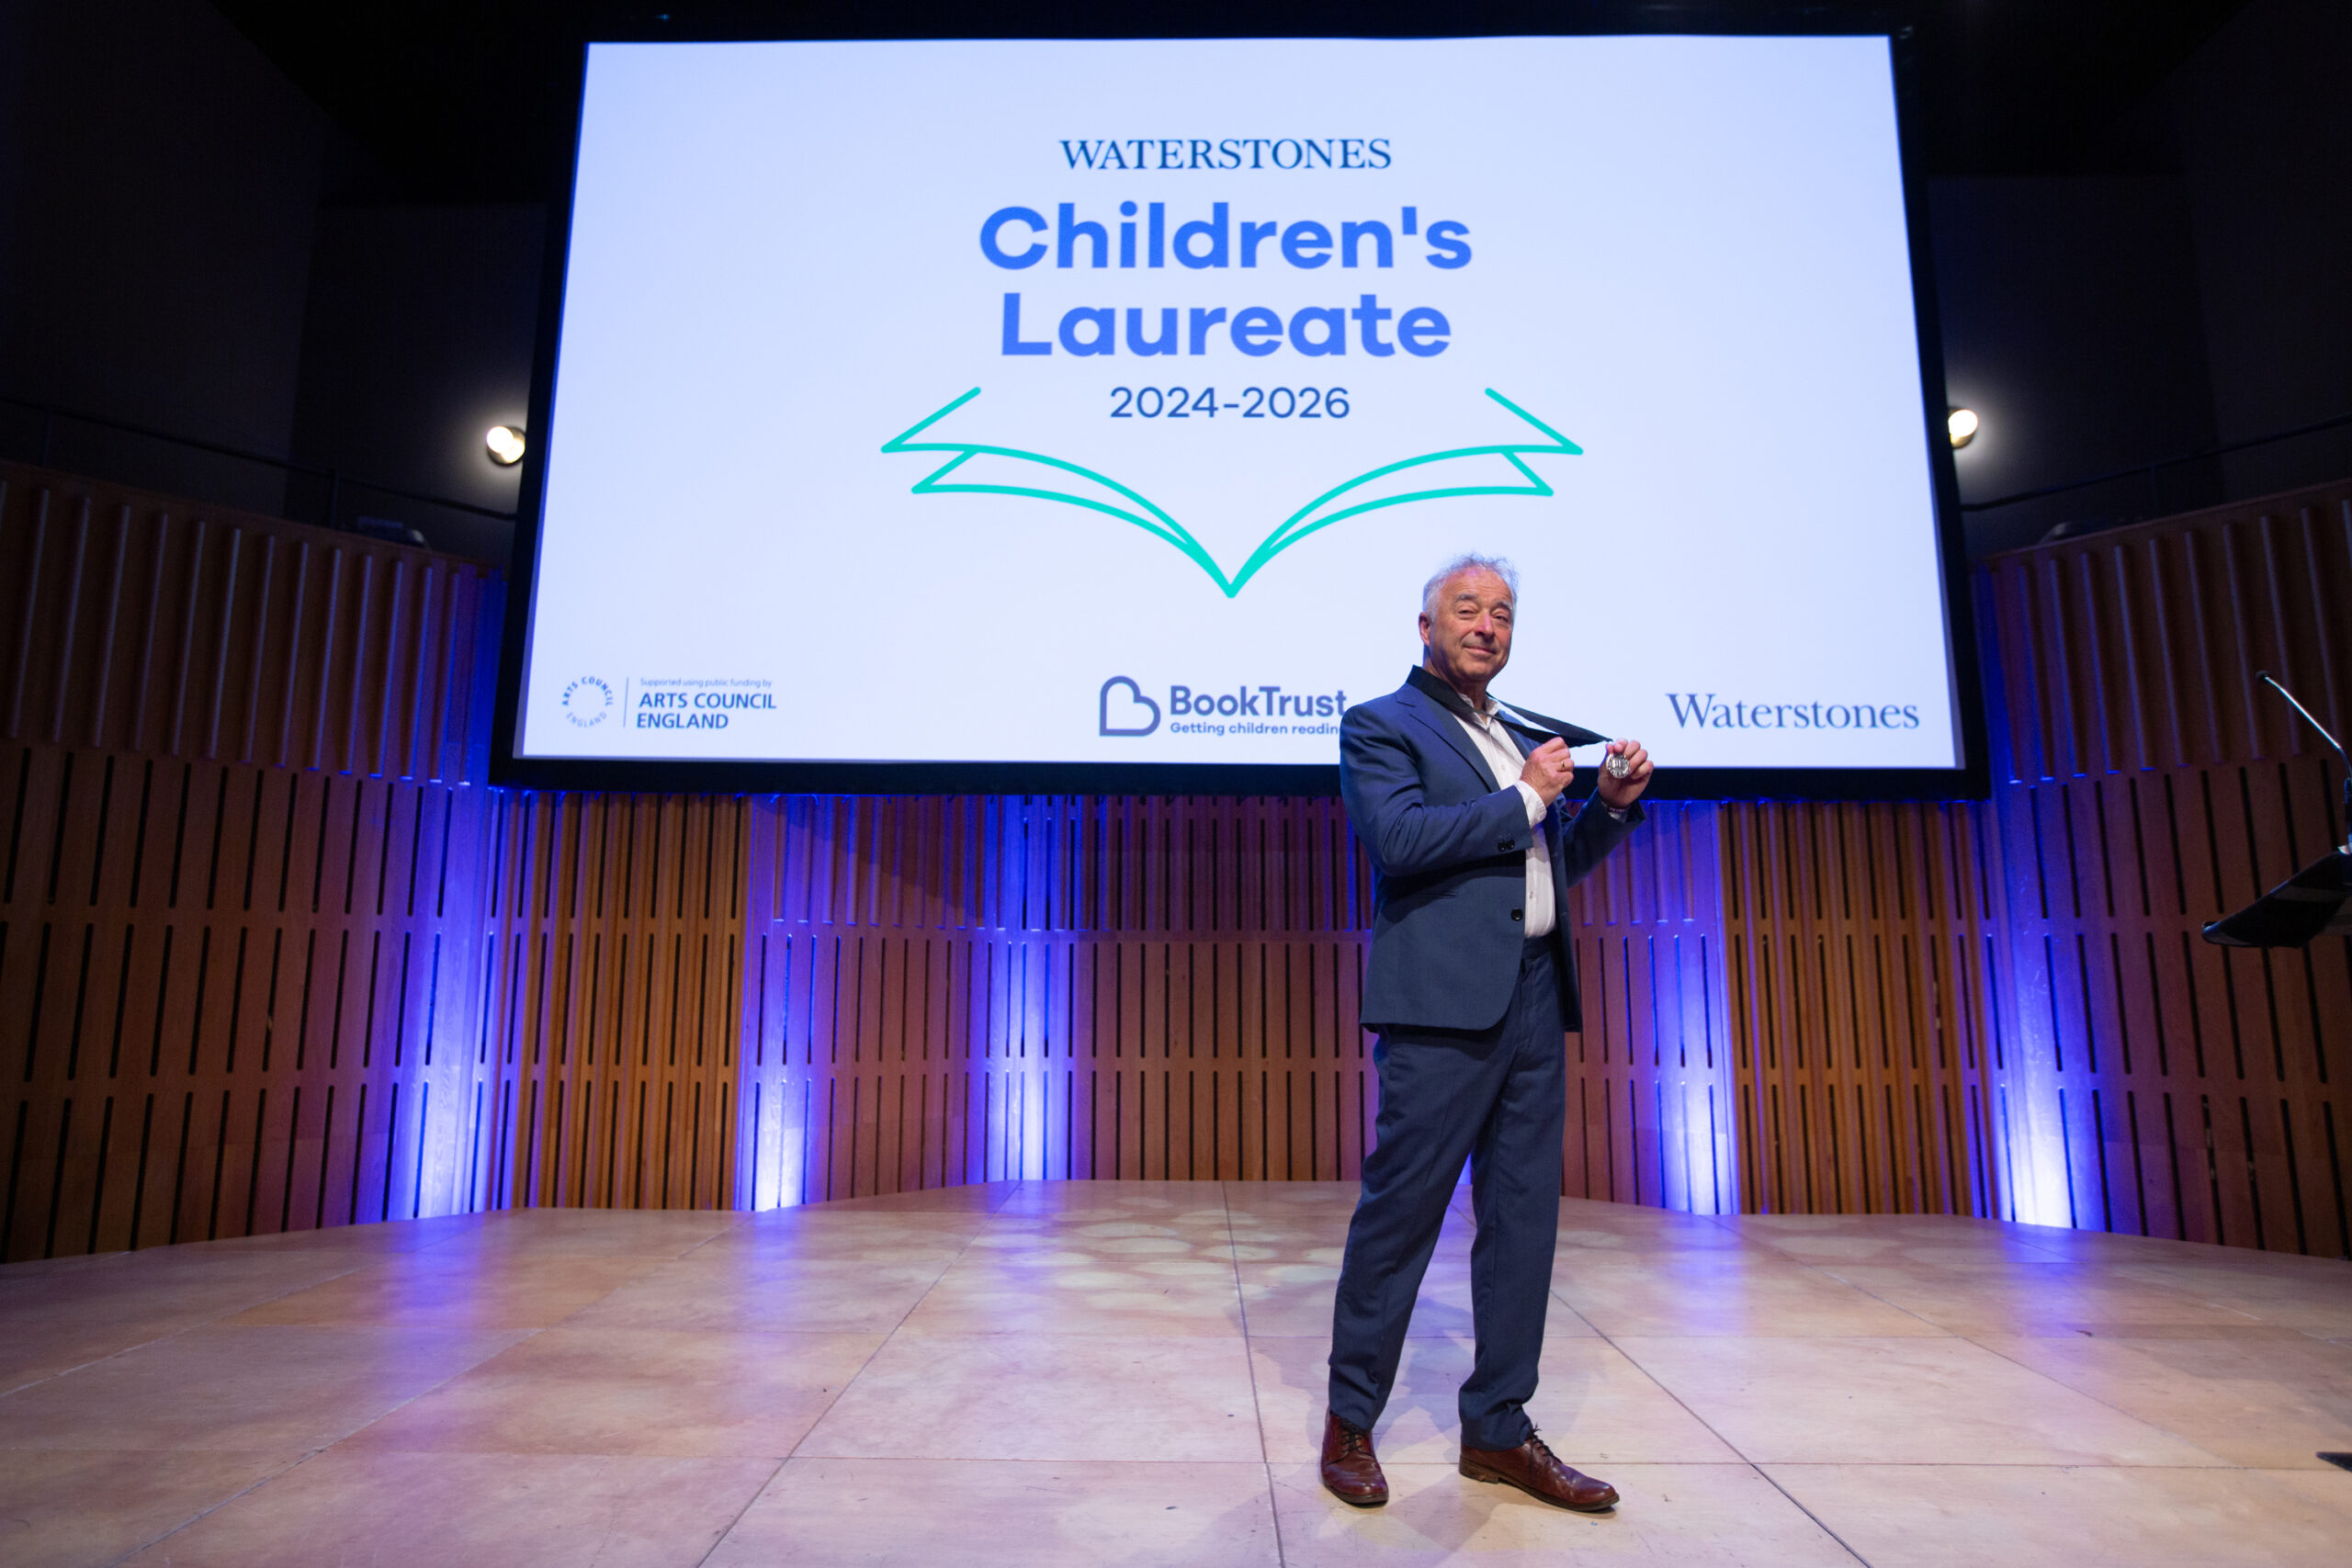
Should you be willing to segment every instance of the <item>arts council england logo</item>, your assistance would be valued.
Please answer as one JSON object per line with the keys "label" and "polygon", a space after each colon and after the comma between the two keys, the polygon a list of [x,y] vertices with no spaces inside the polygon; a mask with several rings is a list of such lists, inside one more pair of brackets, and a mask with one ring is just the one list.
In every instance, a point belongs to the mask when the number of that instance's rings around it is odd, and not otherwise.
{"label": "arts council england logo", "polygon": [[566,716],[573,725],[585,728],[600,724],[614,706],[614,696],[607,683],[594,676],[583,676],[572,682],[562,693],[561,705]]}

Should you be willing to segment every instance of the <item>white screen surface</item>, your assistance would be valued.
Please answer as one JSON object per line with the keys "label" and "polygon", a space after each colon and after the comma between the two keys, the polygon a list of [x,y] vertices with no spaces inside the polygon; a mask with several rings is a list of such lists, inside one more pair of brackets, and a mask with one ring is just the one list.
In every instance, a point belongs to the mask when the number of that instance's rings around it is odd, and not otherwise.
{"label": "white screen surface", "polygon": [[1515,649],[1497,694],[1649,746],[1663,767],[1949,769],[1959,751],[1887,50],[1883,39],[1584,38],[1401,41],[598,44],[590,51],[516,748],[526,759],[1330,764],[1340,707],[1394,688],[1419,652],[1414,620],[1428,571],[1462,549],[1509,556],[1522,575]]}

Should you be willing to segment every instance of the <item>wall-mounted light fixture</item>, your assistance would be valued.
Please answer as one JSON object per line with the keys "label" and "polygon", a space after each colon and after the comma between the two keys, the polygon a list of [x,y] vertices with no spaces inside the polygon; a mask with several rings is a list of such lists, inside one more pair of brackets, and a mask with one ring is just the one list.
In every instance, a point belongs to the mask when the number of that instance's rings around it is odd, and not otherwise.
{"label": "wall-mounted light fixture", "polygon": [[519,462],[526,451],[526,433],[521,427],[502,424],[493,426],[487,432],[485,439],[488,454],[492,461],[501,467],[510,467]]}
{"label": "wall-mounted light fixture", "polygon": [[1956,407],[1948,411],[1948,432],[1951,446],[1956,450],[1967,446],[1976,435],[1980,426],[1979,416],[1971,409]]}

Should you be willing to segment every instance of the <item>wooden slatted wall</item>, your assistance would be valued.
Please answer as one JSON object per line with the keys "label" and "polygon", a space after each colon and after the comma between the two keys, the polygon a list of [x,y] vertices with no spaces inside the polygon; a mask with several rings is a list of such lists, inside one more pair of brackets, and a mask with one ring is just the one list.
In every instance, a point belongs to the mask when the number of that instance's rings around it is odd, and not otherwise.
{"label": "wooden slatted wall", "polygon": [[1570,1195],[1718,1213],[1738,1211],[1731,1016],[1720,891],[1724,810],[1716,806],[1657,803],[1644,827],[1571,894],[1571,924],[1577,946],[1585,1028],[1567,1041],[1571,1080],[1564,1190]]}
{"label": "wooden slatted wall", "polygon": [[1798,803],[1726,806],[1723,894],[1738,1103],[1739,1182],[1747,1208],[1759,1212],[1999,1214],[2007,1185],[2001,1113],[2011,1078],[1996,1004],[2001,961],[1993,919],[2002,893],[1987,857],[1983,809],[1972,803],[1879,805]]}
{"label": "wooden slatted wall", "polygon": [[2000,857],[2011,867],[2007,935],[2018,1030],[2010,1047],[2030,1055],[2034,1091],[2020,1121],[2034,1169],[2019,1185],[2042,1222],[2333,1256],[2352,1255],[2352,942],[2334,937],[2300,952],[2225,951],[2198,939],[2203,923],[2240,907],[2339,840],[2341,769],[2255,672],[2272,671],[2340,737],[2352,712],[2352,490],[2341,483],[1996,557],[1979,577],[1989,645]]}
{"label": "wooden slatted wall", "polygon": [[477,1182],[454,1159],[464,1079],[455,1046],[476,965],[483,790],[462,787],[481,772],[490,694],[477,650],[494,642],[503,590],[496,575],[470,563],[11,466],[0,468],[0,802],[6,839],[0,888],[0,1258],[40,1256],[447,1210]]}
{"label": "wooden slatted wall", "polygon": [[7,1166],[0,1257],[33,1257],[437,1213],[466,1206],[479,1181],[456,1160],[472,1075],[466,1019],[481,932],[474,914],[481,790],[0,742],[0,806],[10,822],[8,872],[0,881],[0,985],[9,1069],[0,1116]]}
{"label": "wooden slatted wall", "polygon": [[0,690],[7,705],[0,736],[12,740],[161,757],[454,784],[483,780],[494,661],[504,587],[499,574],[475,563],[246,513],[232,513],[13,464],[0,464],[0,614],[9,624],[0,649]]}
{"label": "wooden slatted wall", "polygon": [[[508,1204],[760,1206],[1017,1176],[1330,1179],[1354,1175],[1378,1104],[1357,1005],[1370,871],[1334,800],[563,795],[481,785],[502,582],[478,565],[10,467],[0,472],[0,1151],[7,1160],[0,1257],[14,1258]],[[2351,700],[2352,492],[2343,487],[1998,557],[1978,577],[1999,779],[1990,805],[1669,805],[1574,898],[1588,1027],[1570,1041],[1569,1193],[1695,1209],[1994,1214],[2313,1252],[2346,1250],[2345,1057],[2352,1032],[2352,953],[2222,953],[2194,931],[2320,851],[2333,830],[2324,762],[2251,682],[2267,666],[2340,727]]]}
{"label": "wooden slatted wall", "polygon": [[1365,1036],[1355,1021],[1370,873],[1334,799],[791,796],[753,802],[746,1028],[742,1201],[754,1206],[1016,1177],[1329,1179],[1354,1175],[1377,1107]]}
{"label": "wooden slatted wall", "polygon": [[[754,802],[752,833],[741,1201],[754,1207],[1013,1177],[1289,1179],[1353,1179],[1379,1107],[1370,1043],[1356,1016],[1369,915],[1370,869],[1335,799],[792,796]],[[1661,807],[1654,829],[1577,896],[1592,917],[1580,938],[1591,1023],[1570,1050],[1579,1085],[1566,1154],[1569,1191],[1730,1208],[1728,1106],[1714,1049],[1724,1021],[1699,900],[1712,882],[1711,810]]]}
{"label": "wooden slatted wall", "polygon": [[473,1056],[480,1077],[467,1118],[482,1141],[464,1153],[467,1168],[480,1170],[487,1205],[714,1209],[733,1205],[749,804],[743,797],[488,791],[488,862],[495,870],[480,921],[484,949]]}

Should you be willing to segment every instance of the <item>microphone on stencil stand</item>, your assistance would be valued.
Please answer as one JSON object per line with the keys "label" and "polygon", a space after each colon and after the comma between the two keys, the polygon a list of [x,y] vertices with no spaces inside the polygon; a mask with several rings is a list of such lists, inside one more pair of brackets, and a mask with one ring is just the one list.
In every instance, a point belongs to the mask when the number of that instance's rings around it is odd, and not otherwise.
{"label": "microphone on stencil stand", "polygon": [[2346,830],[2345,852],[2352,854],[2352,755],[2347,755],[2344,747],[2288,689],[2266,671],[2256,671],[2256,678],[2278,692],[2336,753],[2346,765],[2346,774],[2343,786],[2344,823]]}
{"label": "microphone on stencil stand", "polygon": [[2352,934],[2352,910],[2346,907],[2352,898],[2352,757],[2347,757],[2343,746],[2288,689],[2263,670],[2256,678],[2278,691],[2346,763],[2346,774],[2343,791],[2346,840],[2238,912],[2203,927],[2204,940],[2221,945],[2254,947],[2303,947],[2321,934]]}

